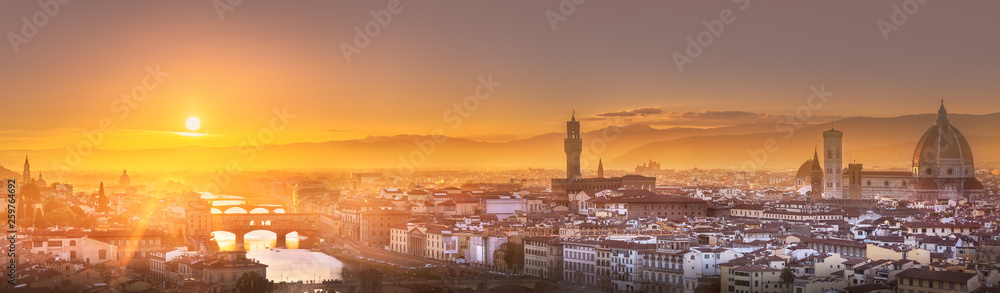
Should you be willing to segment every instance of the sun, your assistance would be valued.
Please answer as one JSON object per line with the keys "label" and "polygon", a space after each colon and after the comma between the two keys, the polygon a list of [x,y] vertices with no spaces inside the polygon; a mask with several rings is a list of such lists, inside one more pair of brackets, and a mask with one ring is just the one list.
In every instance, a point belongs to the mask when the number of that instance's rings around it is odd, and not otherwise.
{"label": "sun", "polygon": [[201,125],[199,118],[195,117],[191,116],[193,117],[188,118],[186,122],[186,126],[190,131],[194,131],[199,129]]}

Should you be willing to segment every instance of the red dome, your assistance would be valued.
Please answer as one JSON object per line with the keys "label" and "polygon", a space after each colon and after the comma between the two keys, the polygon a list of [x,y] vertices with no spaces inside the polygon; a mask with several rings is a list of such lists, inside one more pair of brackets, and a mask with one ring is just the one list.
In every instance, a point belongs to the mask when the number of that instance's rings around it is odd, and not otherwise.
{"label": "red dome", "polygon": [[807,160],[806,162],[801,165],[797,173],[796,178],[799,179],[806,179],[811,178],[812,174],[813,161],[811,160]]}
{"label": "red dome", "polygon": [[920,190],[937,190],[938,188],[937,184],[932,180],[927,178],[924,178],[919,180],[917,184],[915,189]]}
{"label": "red dome", "polygon": [[964,189],[967,190],[983,190],[985,189],[983,185],[980,181],[975,178],[970,178],[965,181],[964,185]]}

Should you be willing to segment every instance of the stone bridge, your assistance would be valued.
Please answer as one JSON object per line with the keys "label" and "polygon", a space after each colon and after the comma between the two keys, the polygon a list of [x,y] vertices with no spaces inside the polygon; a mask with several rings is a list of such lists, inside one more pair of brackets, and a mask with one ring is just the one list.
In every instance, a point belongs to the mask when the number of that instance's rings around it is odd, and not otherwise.
{"label": "stone bridge", "polygon": [[261,230],[273,232],[278,234],[276,248],[282,248],[286,247],[286,241],[284,235],[292,232],[296,232],[307,235],[315,235],[320,223],[320,214],[312,213],[257,213],[255,214],[211,214],[211,220],[212,230],[229,232],[236,235],[235,244],[237,250],[244,250],[244,238],[245,234],[252,231]]}
{"label": "stone bridge", "polygon": [[[213,213],[284,213],[289,210],[282,205],[260,205],[244,204],[242,205],[219,205],[211,207]],[[243,211],[237,210],[233,209],[240,209]]]}

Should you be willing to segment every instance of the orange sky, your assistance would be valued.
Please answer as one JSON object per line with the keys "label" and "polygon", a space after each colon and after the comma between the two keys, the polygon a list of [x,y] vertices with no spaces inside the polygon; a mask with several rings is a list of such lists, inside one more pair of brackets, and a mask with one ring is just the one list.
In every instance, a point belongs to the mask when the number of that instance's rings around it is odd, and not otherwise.
{"label": "orange sky", "polygon": [[[15,52],[11,46],[0,46],[0,108],[4,113],[0,150],[60,149],[83,138],[81,131],[97,128],[102,119],[110,119],[116,128],[99,147],[103,149],[141,149],[190,145],[234,146],[268,125],[276,108],[297,116],[272,143],[313,142],[361,138],[371,135],[426,134],[443,127],[447,135],[486,140],[507,140],[560,130],[572,109],[594,129],[608,117],[625,117],[625,122],[646,123],[662,128],[675,126],[706,127],[768,121],[792,112],[805,103],[811,86],[823,84],[836,96],[815,115],[824,118],[850,116],[891,116],[930,112],[939,98],[948,98],[951,112],[979,114],[998,112],[996,76],[1000,73],[1000,44],[995,37],[997,3],[934,3],[922,8],[886,42],[878,30],[877,21],[892,16],[891,2],[852,1],[832,3],[762,2],[736,13],[736,20],[681,74],[670,55],[685,49],[686,39],[705,29],[701,23],[738,6],[727,1],[709,3],[585,2],[553,32],[544,11],[558,9],[560,1],[483,1],[402,2],[402,11],[349,63],[341,52],[341,43],[353,41],[356,28],[373,20],[370,11],[385,9],[387,1],[336,2],[314,1],[290,3],[247,1],[221,17],[208,1],[102,1],[68,3]],[[480,76],[491,76],[502,85],[455,129],[447,111],[475,92]],[[0,4],[0,28],[17,34],[23,30],[23,19],[43,10],[34,1]],[[143,83],[150,67],[168,73],[125,118],[115,100]],[[189,115],[201,118],[205,137],[179,136]],[[633,109],[653,109],[642,114],[629,113]],[[618,111],[632,116],[607,116]]]}

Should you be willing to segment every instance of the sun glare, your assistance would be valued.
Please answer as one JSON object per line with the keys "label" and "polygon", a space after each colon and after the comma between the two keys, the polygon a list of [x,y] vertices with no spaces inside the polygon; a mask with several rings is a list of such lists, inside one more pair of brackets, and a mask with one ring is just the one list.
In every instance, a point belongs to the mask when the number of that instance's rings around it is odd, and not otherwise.
{"label": "sun glare", "polygon": [[201,125],[199,118],[195,117],[191,116],[193,117],[188,118],[186,122],[186,126],[190,131],[194,131],[199,129]]}

